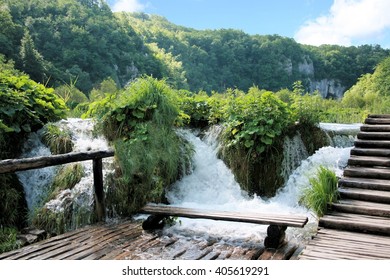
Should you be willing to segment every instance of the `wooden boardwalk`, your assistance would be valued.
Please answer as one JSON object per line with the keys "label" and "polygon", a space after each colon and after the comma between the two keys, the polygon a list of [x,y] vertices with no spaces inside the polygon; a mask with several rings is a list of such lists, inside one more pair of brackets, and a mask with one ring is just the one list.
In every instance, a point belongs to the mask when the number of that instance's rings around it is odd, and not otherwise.
{"label": "wooden boardwalk", "polygon": [[367,118],[358,135],[347,166],[339,183],[340,201],[331,205],[331,212],[320,219],[318,233],[297,258],[304,260],[313,259],[390,259],[390,127],[390,115],[372,115]]}
{"label": "wooden boardwalk", "polygon": [[239,245],[229,244],[214,238],[204,239],[162,235],[160,231],[147,232],[143,230],[140,222],[126,221],[116,224],[103,224],[91,226],[67,233],[9,252],[0,254],[0,260],[280,260],[293,258],[303,249],[293,242],[288,242],[276,250],[265,249],[261,242],[240,241]]}

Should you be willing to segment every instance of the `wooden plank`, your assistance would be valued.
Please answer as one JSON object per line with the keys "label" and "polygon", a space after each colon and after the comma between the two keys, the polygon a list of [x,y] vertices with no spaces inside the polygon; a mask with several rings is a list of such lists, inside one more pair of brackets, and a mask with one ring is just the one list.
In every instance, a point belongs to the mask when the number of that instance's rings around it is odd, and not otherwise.
{"label": "wooden plank", "polygon": [[390,118],[380,117],[382,118],[366,118],[365,120],[365,124],[376,124],[381,125],[390,124]]}
{"label": "wooden plank", "polygon": [[[387,236],[386,238],[378,235],[372,235],[360,233],[363,234],[360,236],[353,233],[355,232],[345,232],[350,234],[341,235],[337,234],[330,234],[318,233],[313,239],[313,241],[318,240],[325,240],[334,241],[335,243],[342,242],[348,242],[352,244],[358,244],[363,243],[367,245],[368,246],[378,246],[376,245],[385,246],[390,246],[389,238]],[[382,239],[379,238],[382,237]]]}
{"label": "wooden plank", "polygon": [[99,230],[95,232],[90,232],[82,237],[82,238],[69,243],[65,243],[64,246],[59,247],[55,250],[51,250],[44,254],[35,256],[33,259],[58,259],[65,258],[70,255],[74,255],[78,253],[78,252],[82,250],[86,250],[95,244],[95,243],[102,242],[108,238],[122,232],[122,229],[128,229],[129,224],[123,224],[113,227],[105,227],[99,228]]}
{"label": "wooden plank", "polygon": [[11,252],[6,253],[0,256],[0,259],[28,259],[45,252],[61,246],[64,244],[68,243],[81,238],[86,238],[88,232],[98,231],[100,229],[96,227],[85,227],[87,228],[71,232],[50,238],[16,250]]}
{"label": "wooden plank", "polygon": [[357,147],[362,148],[386,148],[386,149],[390,148],[390,141],[378,140],[362,140],[358,139],[354,141],[354,145]]}
{"label": "wooden plank", "polygon": [[382,234],[386,235],[390,235],[390,224],[384,225],[379,224],[374,222],[360,221],[355,221],[348,219],[344,219],[340,217],[324,216],[319,220],[319,226],[347,230],[353,231],[368,232]]}
{"label": "wooden plank", "polygon": [[352,155],[348,160],[348,165],[359,166],[365,166],[370,167],[379,166],[390,167],[390,159],[386,157],[368,156],[360,156]]}
{"label": "wooden plank", "polygon": [[358,139],[367,140],[390,140],[390,132],[364,132],[362,131],[358,133],[357,136]]}
{"label": "wooden plank", "polygon": [[13,172],[34,169],[63,164],[74,162],[89,160],[93,160],[93,159],[110,157],[114,156],[114,150],[107,150],[105,151],[97,151],[77,152],[73,152],[65,154],[47,156],[30,158],[20,159],[9,159],[0,161],[0,174],[3,173]]}
{"label": "wooden plank", "polygon": [[147,205],[139,212],[147,214],[157,214],[171,216],[175,216],[191,218],[196,218],[218,220],[249,223],[262,224],[277,225],[297,227],[304,227],[308,220],[308,218],[304,216],[284,215],[260,214],[252,213],[248,213],[248,214],[231,212],[206,210],[185,208],[178,207]]}
{"label": "wooden plank", "polygon": [[368,118],[386,118],[390,119],[390,114],[370,114],[369,113]]}
{"label": "wooden plank", "polygon": [[383,180],[377,179],[363,178],[343,177],[338,181],[339,186],[347,187],[352,188],[359,188],[370,189],[386,191],[390,191],[390,180]]}
{"label": "wooden plank", "polygon": [[323,248],[319,248],[315,246],[313,247],[307,247],[303,253],[304,256],[307,255],[318,258],[319,259],[328,259],[335,260],[339,259],[358,260],[371,260],[386,259],[379,256],[372,257],[372,256],[363,255],[360,253],[351,253],[343,251],[331,250],[326,250],[326,252]]}
{"label": "wooden plank", "polygon": [[297,251],[298,245],[292,242],[288,242],[283,246],[277,249],[273,257],[272,256],[272,260],[288,260],[294,253],[296,249]]}
{"label": "wooden plank", "polygon": [[390,132],[390,125],[373,125],[365,124],[360,127],[361,132],[362,131],[371,132]]}
{"label": "wooden plank", "polygon": [[363,233],[354,232],[350,232],[338,230],[322,228],[320,228],[316,237],[315,238],[318,236],[330,236],[333,238],[348,238],[352,240],[360,241],[377,243],[381,244],[386,243],[390,244],[389,242],[390,240],[388,237]]}
{"label": "wooden plank", "polygon": [[342,198],[350,199],[361,200],[386,204],[390,204],[390,191],[366,190],[368,189],[351,188],[345,187],[339,187],[338,190]]}
{"label": "wooden plank", "polygon": [[349,166],[345,168],[343,172],[344,176],[351,177],[360,177],[367,178],[380,179],[384,179],[389,180],[390,178],[390,169],[386,168],[378,168],[358,167],[351,167]]}
{"label": "wooden plank", "polygon": [[360,214],[372,216],[390,217],[390,205],[378,203],[349,199],[342,199],[335,203],[331,203],[332,209],[333,209],[339,212],[344,212],[356,214]]}

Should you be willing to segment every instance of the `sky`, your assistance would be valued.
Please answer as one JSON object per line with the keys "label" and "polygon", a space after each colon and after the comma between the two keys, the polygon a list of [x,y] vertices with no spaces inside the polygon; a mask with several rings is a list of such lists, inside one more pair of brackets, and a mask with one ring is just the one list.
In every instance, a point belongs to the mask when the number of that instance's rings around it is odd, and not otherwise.
{"label": "sky", "polygon": [[252,35],[271,35],[275,34],[295,39],[299,43],[318,46],[322,44],[335,44],[345,46],[357,46],[365,44],[380,45],[384,48],[390,48],[390,0],[106,0],[113,11],[141,12],[160,15],[166,18],[171,22],[178,25],[194,28],[199,30],[229,28],[240,30]]}

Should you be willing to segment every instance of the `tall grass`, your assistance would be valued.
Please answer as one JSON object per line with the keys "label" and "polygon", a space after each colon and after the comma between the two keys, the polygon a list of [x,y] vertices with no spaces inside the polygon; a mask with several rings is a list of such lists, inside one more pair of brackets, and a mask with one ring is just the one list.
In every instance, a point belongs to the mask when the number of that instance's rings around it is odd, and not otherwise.
{"label": "tall grass", "polygon": [[61,129],[52,123],[47,123],[49,124],[45,125],[42,139],[44,144],[48,146],[50,150],[53,154],[62,154],[71,152],[73,149],[73,144],[70,131],[64,130]]}
{"label": "tall grass", "polygon": [[318,217],[322,217],[327,212],[329,204],[337,201],[339,197],[338,189],[338,180],[334,172],[322,166],[320,166],[316,177],[310,178],[310,187],[306,188],[303,192],[301,199],[302,204],[311,209],[315,212]]}

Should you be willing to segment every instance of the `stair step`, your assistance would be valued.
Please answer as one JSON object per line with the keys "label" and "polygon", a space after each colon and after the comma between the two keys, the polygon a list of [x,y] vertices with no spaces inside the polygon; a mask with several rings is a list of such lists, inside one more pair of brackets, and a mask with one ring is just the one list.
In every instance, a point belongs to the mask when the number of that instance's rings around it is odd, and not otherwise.
{"label": "stair step", "polygon": [[351,188],[345,187],[341,187],[338,189],[340,194],[341,198],[346,199],[352,199],[371,202],[380,203],[390,204],[390,191],[369,190],[365,189]]}
{"label": "stair step", "polygon": [[354,142],[355,147],[364,148],[382,148],[389,149],[390,147],[390,141],[381,140],[383,141],[377,140],[364,140],[358,139],[354,141]]}
{"label": "stair step", "polygon": [[372,233],[390,236],[390,219],[385,217],[375,217],[363,215],[344,213],[333,212],[328,215],[323,216],[319,221],[319,226],[329,228],[351,231],[360,232]]}
{"label": "stair step", "polygon": [[390,132],[360,132],[357,134],[357,138],[363,140],[390,140]]}
{"label": "stair step", "polygon": [[385,157],[389,157],[390,155],[390,149],[369,148],[358,148],[356,147],[352,149],[351,150],[350,154],[352,155],[361,156],[372,156]]}
{"label": "stair step", "polygon": [[366,124],[377,124],[381,125],[386,124],[390,124],[390,118],[366,118],[365,123]]}
{"label": "stair step", "polygon": [[369,113],[368,118],[390,118],[390,114],[370,114]]}
{"label": "stair step", "polygon": [[359,214],[372,216],[389,217],[390,219],[390,205],[386,204],[371,202],[357,200],[349,199],[342,199],[336,203],[332,203],[331,206],[332,209],[338,212],[343,212],[355,214]]}
{"label": "stair step", "polygon": [[362,131],[367,132],[390,132],[390,125],[371,125],[365,124],[360,127],[361,132]]}
{"label": "stair step", "polygon": [[389,180],[390,178],[390,169],[386,168],[378,168],[358,167],[351,167],[349,166],[344,169],[344,176],[349,177],[371,178],[376,179],[384,179]]}
{"label": "stair step", "polygon": [[338,184],[340,187],[355,188],[384,191],[390,191],[390,180],[386,180],[367,178],[359,178],[347,177],[343,177],[339,180]]}
{"label": "stair step", "polygon": [[386,157],[378,157],[370,156],[372,157],[364,156],[357,156],[351,155],[349,159],[348,160],[348,165],[353,166],[370,166],[368,167],[379,166],[390,167],[390,158]]}

